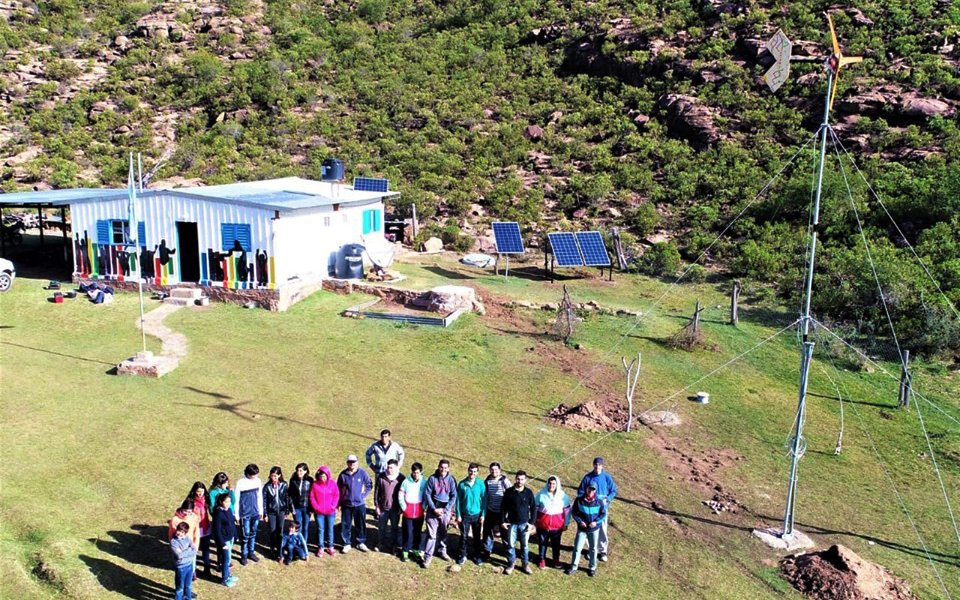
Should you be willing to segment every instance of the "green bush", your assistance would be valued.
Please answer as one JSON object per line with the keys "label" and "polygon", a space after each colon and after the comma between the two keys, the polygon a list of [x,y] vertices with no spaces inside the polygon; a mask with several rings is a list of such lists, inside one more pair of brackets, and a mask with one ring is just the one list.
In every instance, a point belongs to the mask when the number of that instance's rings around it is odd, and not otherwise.
{"label": "green bush", "polygon": [[680,255],[678,250],[672,242],[659,242],[647,249],[638,261],[638,270],[645,274],[658,277],[663,276],[672,276],[676,274],[680,266]]}

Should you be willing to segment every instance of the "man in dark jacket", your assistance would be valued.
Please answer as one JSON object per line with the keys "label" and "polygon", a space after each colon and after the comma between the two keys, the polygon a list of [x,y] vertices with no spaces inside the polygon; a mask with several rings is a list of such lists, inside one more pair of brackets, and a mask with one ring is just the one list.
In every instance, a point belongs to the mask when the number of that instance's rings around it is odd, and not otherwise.
{"label": "man in dark jacket", "polygon": [[[368,473],[358,466],[358,457],[351,453],[346,460],[347,467],[340,474],[337,481],[340,494],[341,524],[341,535],[343,543],[343,553],[349,553],[354,536],[358,549],[362,552],[368,551],[366,544],[366,526],[365,522],[366,508],[366,498],[372,490],[373,484]],[[355,528],[356,535],[351,536]]]}
{"label": "man in dark jacket", "polygon": [[528,544],[530,535],[535,531],[536,515],[536,502],[533,492],[525,487],[526,473],[521,470],[516,473],[514,486],[505,492],[502,500],[503,528],[508,534],[507,568],[503,571],[506,576],[513,572],[516,555],[516,543],[520,541],[521,555],[521,573],[532,574],[528,564]]}
{"label": "man in dark jacket", "polygon": [[405,476],[399,473],[398,460],[390,459],[387,463],[387,467],[385,471],[377,476],[374,489],[374,505],[378,529],[379,551],[388,552],[400,547],[401,542],[399,522],[400,518],[399,491]]}
{"label": "man in dark jacket", "polygon": [[457,484],[455,480],[449,473],[449,461],[445,458],[439,462],[436,472],[427,479],[423,496],[427,534],[427,539],[424,552],[424,559],[421,565],[424,569],[428,567],[435,553],[443,560],[450,561],[446,548],[446,541],[447,529],[455,511],[457,499]]}
{"label": "man in dark jacket", "polygon": [[599,536],[607,516],[606,503],[598,496],[596,483],[590,482],[586,486],[585,494],[576,498],[570,514],[577,525],[577,531],[571,564],[566,572],[569,576],[576,572],[584,543],[589,542],[589,565],[588,576],[595,576],[597,564],[599,545]]}

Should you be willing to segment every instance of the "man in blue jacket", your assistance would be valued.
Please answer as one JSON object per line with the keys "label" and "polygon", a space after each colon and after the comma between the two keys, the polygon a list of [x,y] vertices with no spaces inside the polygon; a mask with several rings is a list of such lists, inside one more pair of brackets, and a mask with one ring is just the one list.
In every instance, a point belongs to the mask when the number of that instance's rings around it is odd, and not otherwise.
{"label": "man in blue jacket", "polygon": [[604,507],[606,516],[602,521],[599,536],[599,561],[607,562],[608,546],[608,529],[610,506],[617,494],[617,487],[612,477],[604,470],[605,464],[603,457],[596,457],[593,462],[593,469],[584,476],[578,488],[578,496],[584,496],[590,483],[595,485],[597,497]]}
{"label": "man in blue jacket", "polygon": [[[372,481],[368,473],[358,466],[358,459],[356,455],[351,454],[346,457],[346,468],[340,473],[337,483],[340,494],[341,524],[341,535],[343,543],[343,553],[348,553],[351,549],[352,537],[356,540],[358,550],[365,553],[368,549],[366,545],[366,526],[365,522],[366,510],[366,499],[373,487]],[[356,535],[351,536],[355,527]]]}

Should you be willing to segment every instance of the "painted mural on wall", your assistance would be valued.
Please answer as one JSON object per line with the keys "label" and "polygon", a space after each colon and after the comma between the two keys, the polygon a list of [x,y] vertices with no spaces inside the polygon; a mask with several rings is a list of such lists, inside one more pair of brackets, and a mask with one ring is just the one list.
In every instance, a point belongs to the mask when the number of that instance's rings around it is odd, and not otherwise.
{"label": "painted mural on wall", "polygon": [[[140,223],[139,252],[132,246],[121,243],[111,243],[114,234],[110,229],[115,221],[98,221],[98,242],[92,240],[85,229],[82,237],[76,232],[74,242],[75,272],[80,279],[135,280],[138,266],[144,282],[159,285],[175,284],[179,282],[175,275],[176,248],[168,246],[166,239],[161,239],[159,244],[147,245],[144,225]],[[246,234],[245,240],[223,238],[223,246],[231,245],[222,252],[209,247],[206,253],[200,252],[201,279],[198,283],[203,285],[241,289],[263,288],[274,289],[276,285],[273,275],[275,271],[274,259],[264,250],[257,248],[251,262],[248,252],[250,248],[249,236],[250,226],[241,224],[226,224],[233,228],[227,231],[243,230]]]}

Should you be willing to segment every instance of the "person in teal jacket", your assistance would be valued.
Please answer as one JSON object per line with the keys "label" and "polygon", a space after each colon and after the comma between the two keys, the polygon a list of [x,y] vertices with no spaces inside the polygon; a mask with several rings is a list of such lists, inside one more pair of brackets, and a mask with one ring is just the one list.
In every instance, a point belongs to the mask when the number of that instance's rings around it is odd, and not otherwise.
{"label": "person in teal jacket", "polygon": [[457,564],[462,565],[467,560],[468,542],[468,535],[472,530],[473,542],[473,559],[476,565],[482,564],[482,536],[483,520],[486,509],[486,483],[478,479],[479,465],[472,462],[468,467],[468,476],[458,484],[457,491],[456,520],[460,527],[460,552]]}
{"label": "person in teal jacket", "polygon": [[599,539],[599,535],[607,516],[606,505],[598,496],[596,483],[587,483],[585,495],[579,497],[575,500],[571,513],[573,519],[578,526],[571,563],[565,574],[571,575],[575,573],[578,568],[579,560],[585,543],[589,543],[589,566],[588,575],[593,578],[596,573]]}

